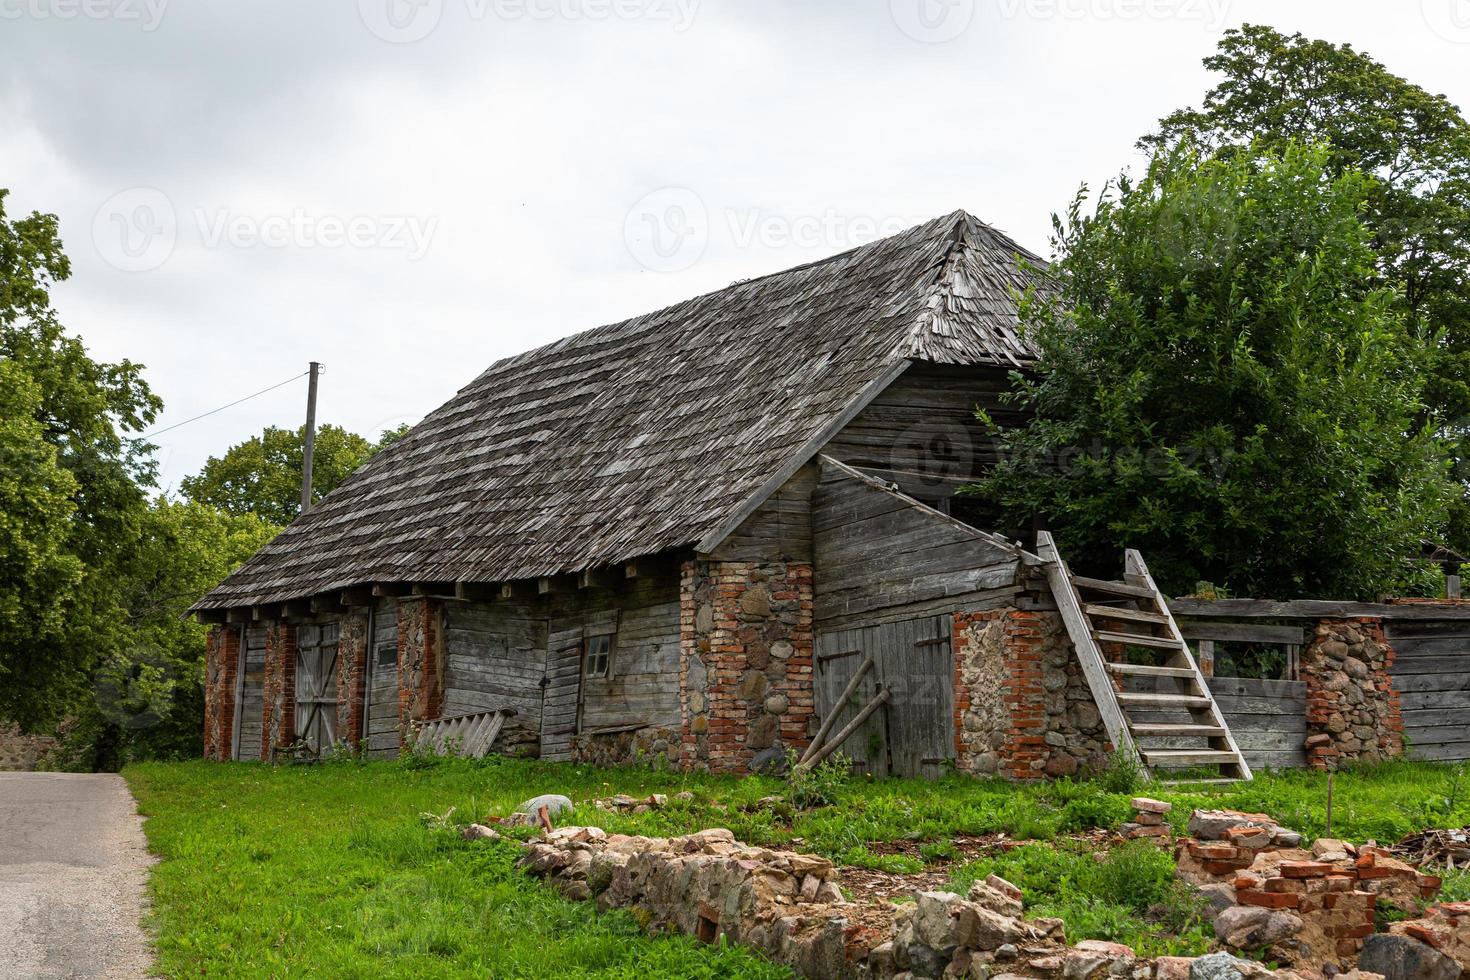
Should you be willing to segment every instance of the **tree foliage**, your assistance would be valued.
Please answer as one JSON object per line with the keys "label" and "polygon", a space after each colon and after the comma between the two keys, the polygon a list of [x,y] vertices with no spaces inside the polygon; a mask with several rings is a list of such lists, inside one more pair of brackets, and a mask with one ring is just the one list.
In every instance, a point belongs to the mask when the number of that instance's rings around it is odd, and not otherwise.
{"label": "tree foliage", "polygon": [[[1211,152],[1251,154],[1258,145],[1280,149],[1290,142],[1327,144],[1327,169],[1335,175],[1358,169],[1375,179],[1367,185],[1362,214],[1376,258],[1377,282],[1396,290],[1412,330],[1435,340],[1426,363],[1425,400],[1459,441],[1461,458],[1470,456],[1470,214],[1470,126],[1455,104],[1394,74],[1370,56],[1351,47],[1278,32],[1268,26],[1248,25],[1227,33],[1205,65],[1224,77],[1198,107],[1177,111],[1161,121],[1159,131],[1141,142],[1154,147],[1190,142]],[[1455,544],[1470,548],[1470,507],[1462,502],[1456,509]]]}
{"label": "tree foliage", "polygon": [[[182,479],[179,489],[189,500],[210,505],[234,515],[253,514],[271,523],[284,526],[299,515],[304,453],[304,427],[293,430],[269,426],[259,435],[231,447],[219,457],[210,457],[200,474]],[[313,496],[316,501],[330,492],[368,459],[406,432],[407,425],[382,432],[378,443],[328,423],[317,430],[313,455]]]}
{"label": "tree foliage", "polygon": [[155,477],[149,448],[127,436],[151,423],[161,406],[142,378],[141,366],[128,361],[111,364],[92,359],[79,339],[66,333],[50,303],[50,290],[70,275],[54,215],[33,214],[13,221],[4,216],[5,191],[0,190],[0,367],[4,373],[4,442],[15,469],[0,477],[7,498],[0,603],[0,713],[29,726],[55,719],[81,693],[98,658],[125,642],[119,631],[125,614],[121,584],[147,508],[146,490]]}
{"label": "tree foliage", "polygon": [[1025,428],[1000,436],[1008,455],[981,488],[1017,526],[1040,520],[1079,566],[1115,571],[1123,546],[1141,548],[1166,588],[1178,592],[1206,579],[1248,596],[1363,598],[1404,585],[1423,537],[1438,530],[1452,488],[1432,424],[1423,421],[1423,345],[1409,329],[1395,293],[1383,288],[1360,212],[1376,190],[1370,177],[1334,166],[1331,149],[1290,146],[1206,159],[1186,147],[1157,155],[1136,182],[1125,175],[1085,214],[1083,193],[1056,226],[1055,294],[1031,295],[1023,305],[1023,325],[1042,353],[1034,379],[1020,379],[1018,399],[1035,417]]}

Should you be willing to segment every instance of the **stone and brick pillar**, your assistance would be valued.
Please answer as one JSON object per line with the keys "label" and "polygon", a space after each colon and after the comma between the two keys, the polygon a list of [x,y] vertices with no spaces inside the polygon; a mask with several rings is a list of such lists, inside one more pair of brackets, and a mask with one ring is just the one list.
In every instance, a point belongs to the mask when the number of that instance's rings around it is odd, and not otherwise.
{"label": "stone and brick pillar", "polygon": [[361,741],[365,736],[366,669],[368,652],[368,617],[360,612],[344,615],[339,624],[337,682],[337,739],[348,746],[348,750],[356,755]]}
{"label": "stone and brick pillar", "polygon": [[955,715],[956,765],[960,771],[1022,780],[1075,775],[1078,771],[1106,768],[1111,747],[1100,714],[1073,651],[1062,620],[1058,613],[1007,608],[976,613],[957,613],[953,618],[953,648],[955,656]]}
{"label": "stone and brick pillar", "polygon": [[1301,677],[1307,688],[1307,753],[1310,764],[1317,769],[1335,768],[1342,762],[1380,760],[1401,757],[1404,751],[1404,731],[1398,692],[1393,688],[1390,671],[1396,655],[1385,637],[1382,618],[1322,619],[1301,657]]}
{"label": "stone and brick pillar", "polygon": [[814,709],[812,598],[812,566],[806,562],[701,560],[685,562],[682,570],[680,699],[682,727],[680,756],[684,767],[717,772],[757,771],[784,757],[788,749],[803,750],[809,742]]}
{"label": "stone and brick pillar", "polygon": [[397,605],[397,625],[400,746],[411,736],[415,723],[435,719],[441,716],[444,692],[442,629],[442,602],[426,597],[399,598]]}
{"label": "stone and brick pillar", "polygon": [[296,694],[295,679],[298,649],[296,626],[288,623],[276,623],[269,627],[266,634],[261,755],[262,761],[275,762],[282,749],[296,741],[295,724]]}
{"label": "stone and brick pillar", "polygon": [[234,739],[237,687],[240,665],[240,629],[232,626],[215,626],[209,630],[206,644],[204,697],[205,701],[204,758],[217,761],[226,761],[234,758]]}

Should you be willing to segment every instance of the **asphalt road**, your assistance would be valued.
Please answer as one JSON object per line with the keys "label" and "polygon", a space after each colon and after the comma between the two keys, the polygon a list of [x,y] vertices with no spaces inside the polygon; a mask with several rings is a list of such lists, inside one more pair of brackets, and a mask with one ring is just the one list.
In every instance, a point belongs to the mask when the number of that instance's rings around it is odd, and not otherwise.
{"label": "asphalt road", "polygon": [[0,772],[0,978],[19,980],[34,978],[138,978],[146,976],[153,957],[139,920],[145,906],[145,885],[150,861],[135,804],[122,778],[116,775]]}

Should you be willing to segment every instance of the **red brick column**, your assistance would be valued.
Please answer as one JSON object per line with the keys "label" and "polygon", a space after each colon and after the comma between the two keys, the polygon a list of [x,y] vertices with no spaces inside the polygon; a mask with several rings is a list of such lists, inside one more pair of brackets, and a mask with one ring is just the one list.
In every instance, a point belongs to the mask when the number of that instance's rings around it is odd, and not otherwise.
{"label": "red brick column", "polygon": [[721,772],[744,772],[764,767],[783,757],[788,749],[802,750],[809,743],[811,719],[814,713],[812,599],[812,569],[809,563],[781,562],[693,561],[684,563],[681,585],[681,757],[684,767]]}
{"label": "red brick column", "polygon": [[368,617],[360,612],[343,616],[339,625],[337,683],[337,737],[340,742],[345,742],[349,751],[355,754],[364,735],[366,680],[366,667],[368,651]]}
{"label": "red brick column", "polygon": [[204,759],[227,761],[234,757],[234,727],[238,673],[240,666],[240,628],[229,626],[215,626],[208,632],[205,663],[206,671],[204,691],[205,703]]}
{"label": "red brick column", "polygon": [[1396,654],[1386,639],[1381,618],[1366,618],[1324,619],[1318,623],[1314,637],[1301,656],[1301,676],[1307,687],[1307,751],[1309,763],[1317,769],[1335,768],[1341,761],[1372,761],[1403,756],[1404,730],[1398,692],[1392,686],[1391,669]]}
{"label": "red brick column", "polygon": [[297,659],[297,635],[295,626],[287,623],[276,623],[269,628],[266,636],[261,757],[262,761],[275,762],[279,749],[295,742],[295,715],[296,701],[295,674]]}
{"label": "red brick column", "polygon": [[442,609],[440,601],[426,597],[399,598],[397,605],[397,621],[400,747],[413,732],[414,723],[439,718],[442,711],[443,695],[443,660],[441,618]]}

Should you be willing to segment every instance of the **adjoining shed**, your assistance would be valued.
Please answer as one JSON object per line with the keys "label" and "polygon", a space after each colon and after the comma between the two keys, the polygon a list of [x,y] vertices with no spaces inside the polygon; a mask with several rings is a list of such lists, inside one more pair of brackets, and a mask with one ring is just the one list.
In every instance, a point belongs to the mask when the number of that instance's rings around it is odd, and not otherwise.
{"label": "adjoining shed", "polygon": [[1035,355],[1017,331],[1017,294],[1045,286],[1040,259],[962,211],[868,246],[575,336],[495,364],[282,533],[194,607],[211,630],[207,669],[206,756],[217,759],[261,759],[345,749],[392,757],[428,722],[494,712],[497,724],[454,729],[495,733],[493,750],[599,763],[662,759],[675,766],[737,772],[764,767],[846,733],[841,751],[875,774],[935,775],[949,768],[1027,778],[1104,765],[1118,747],[1136,748],[1148,766],[1209,765],[1246,777],[1252,752],[1268,763],[1290,762],[1288,749],[1236,743],[1224,716],[1262,696],[1201,672],[1136,554],[1117,583],[1073,577],[1043,535],[1033,550],[981,527],[984,502],[955,496],[996,458],[976,408],[1004,427],[1020,421],[1002,396]]}

